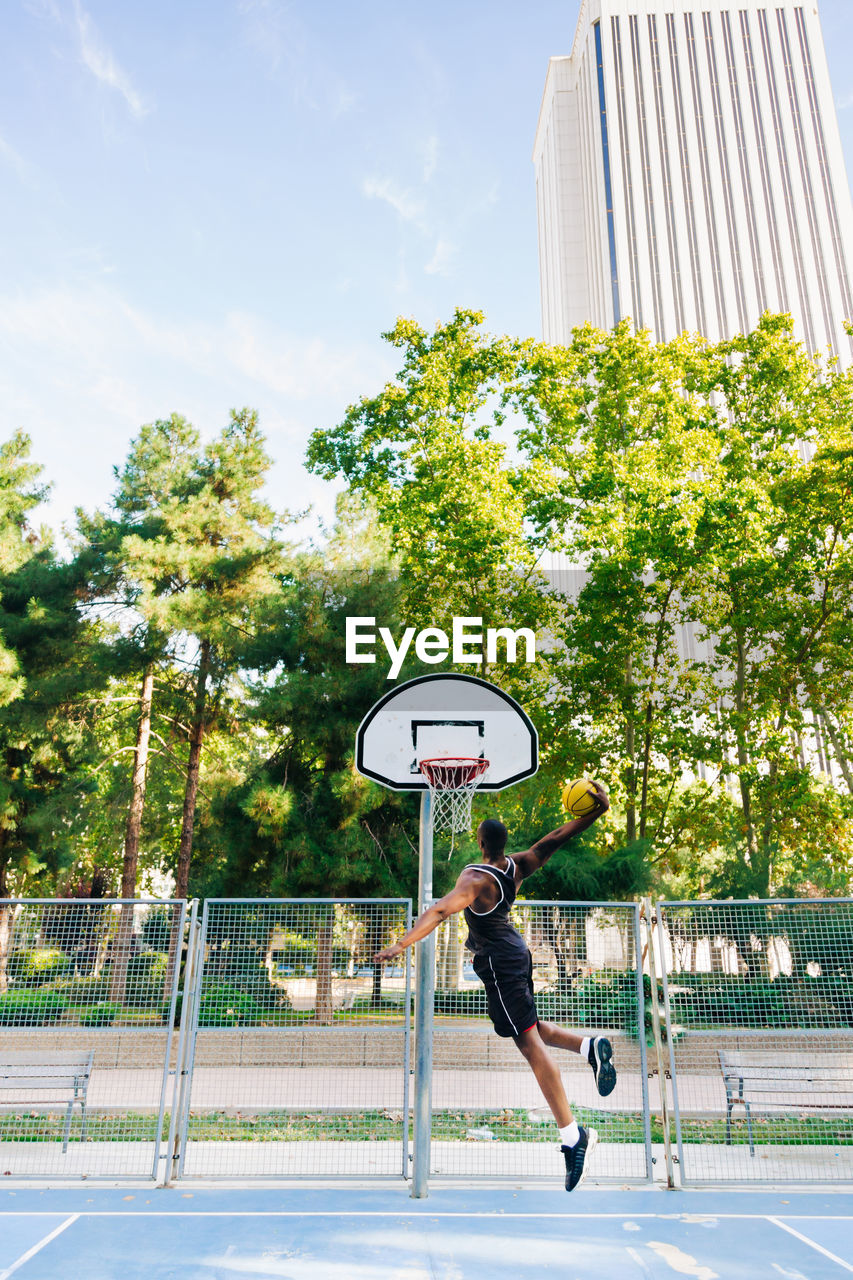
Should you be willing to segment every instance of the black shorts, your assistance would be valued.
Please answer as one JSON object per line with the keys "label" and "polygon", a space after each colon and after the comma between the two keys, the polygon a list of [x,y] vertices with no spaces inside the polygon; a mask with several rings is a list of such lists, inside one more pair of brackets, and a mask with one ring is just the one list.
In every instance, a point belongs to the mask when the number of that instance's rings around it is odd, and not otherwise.
{"label": "black shorts", "polygon": [[526,957],[519,952],[517,960],[500,957],[496,959],[488,955],[474,955],[472,963],[475,971],[485,985],[488,1003],[488,1011],[496,1032],[501,1037],[515,1037],[530,1029],[539,1022],[534,997],[532,956],[528,949]]}

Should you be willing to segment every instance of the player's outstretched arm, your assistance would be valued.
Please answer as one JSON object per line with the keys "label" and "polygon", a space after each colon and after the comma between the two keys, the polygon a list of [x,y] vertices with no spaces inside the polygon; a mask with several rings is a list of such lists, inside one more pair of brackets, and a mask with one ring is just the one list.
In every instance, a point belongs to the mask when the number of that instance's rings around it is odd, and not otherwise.
{"label": "player's outstretched arm", "polygon": [[554,852],[590,826],[610,808],[609,798],[601,783],[593,782],[598,796],[598,806],[583,817],[575,818],[543,837],[522,854],[512,856],[522,878],[526,878],[544,865]]}
{"label": "player's outstretched arm", "polygon": [[383,963],[396,957],[414,943],[426,937],[438,927],[444,920],[461,911],[476,899],[482,887],[483,875],[467,868],[461,873],[453,889],[421,914],[410,929],[397,941],[374,955],[374,962]]}

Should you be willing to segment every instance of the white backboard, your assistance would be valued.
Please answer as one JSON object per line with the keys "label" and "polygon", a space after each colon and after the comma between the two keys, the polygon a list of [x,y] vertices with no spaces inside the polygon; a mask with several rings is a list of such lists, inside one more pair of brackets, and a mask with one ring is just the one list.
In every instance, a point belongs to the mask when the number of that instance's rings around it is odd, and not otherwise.
{"label": "white backboard", "polygon": [[496,792],[535,773],[538,767],[538,737],[534,725],[518,703],[496,686],[479,678],[455,674],[434,674],[414,679],[395,687],[372,707],[359,726],[356,738],[356,767],[361,773],[396,791],[422,791],[428,787],[418,768],[420,759],[455,756],[489,759],[489,767],[478,789]]}

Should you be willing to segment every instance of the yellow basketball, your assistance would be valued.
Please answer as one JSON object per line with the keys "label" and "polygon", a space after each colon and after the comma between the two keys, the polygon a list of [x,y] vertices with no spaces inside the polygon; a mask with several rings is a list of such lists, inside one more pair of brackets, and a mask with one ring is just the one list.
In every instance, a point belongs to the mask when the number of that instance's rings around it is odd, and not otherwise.
{"label": "yellow basketball", "polygon": [[583,778],[574,781],[566,782],[562,792],[562,804],[567,813],[574,817],[582,817],[591,813],[598,806],[598,795],[591,781]]}

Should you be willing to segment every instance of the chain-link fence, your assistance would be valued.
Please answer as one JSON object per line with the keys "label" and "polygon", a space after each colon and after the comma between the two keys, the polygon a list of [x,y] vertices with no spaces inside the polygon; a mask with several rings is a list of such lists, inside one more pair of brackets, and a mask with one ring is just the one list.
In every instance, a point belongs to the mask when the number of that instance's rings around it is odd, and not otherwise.
{"label": "chain-link fence", "polygon": [[[638,908],[632,904],[537,902],[516,902],[510,916],[532,954],[535,998],[544,1039],[552,1026],[575,1031],[582,1037],[604,1033],[612,1042],[618,1079],[614,1093],[600,1098],[588,1060],[559,1046],[549,1050],[559,1066],[571,1107],[581,1123],[598,1130],[600,1142],[592,1167],[596,1177],[635,1181],[651,1178],[651,1146]],[[476,975],[465,947],[465,921],[457,916],[443,924],[437,937],[433,1045],[431,1166],[434,1175],[467,1178],[553,1178],[561,1176],[560,1138],[532,1071],[512,1040],[497,1037],[487,1016],[486,990]]]}
{"label": "chain-link fence", "polygon": [[191,1001],[186,1074],[182,1092],[178,1174],[208,1177],[259,1177],[406,1176],[408,1172],[411,997],[410,951],[394,964],[374,965],[372,955],[407,929],[412,921],[409,900],[231,900],[207,900],[202,918]]}
{"label": "chain-link fence", "polygon": [[165,1131],[174,1084],[173,1053],[175,1003],[182,956],[186,904],[182,902],[15,900],[0,901],[0,1172],[17,1178],[156,1177],[165,1174]]}
{"label": "chain-link fence", "polygon": [[853,1180],[853,901],[848,899],[721,902],[666,902],[658,904],[658,951],[677,1155],[683,1182],[761,1181],[836,1182]]}
{"label": "chain-link fence", "polygon": [[[380,968],[371,956],[411,924],[408,900],[210,900],[199,918],[181,902],[0,901],[0,1172],[13,1178],[142,1177],[401,1177],[410,1171],[413,1054],[410,956]],[[593,1176],[637,1182],[651,1177],[653,1144],[671,1144],[683,1182],[853,1182],[853,900],[837,900],[659,903],[653,933],[640,933],[640,911],[633,904],[517,902],[511,917],[530,948],[540,1021],[585,1035],[604,1032],[613,1043],[618,1086],[602,1099],[585,1059],[553,1046],[572,1108],[601,1135]],[[559,1177],[558,1135],[531,1070],[512,1041],[496,1036],[487,1015],[485,993],[464,947],[465,925],[457,916],[437,933],[432,1038],[432,1173],[454,1179]],[[660,1076],[649,1099],[649,1071]]]}

